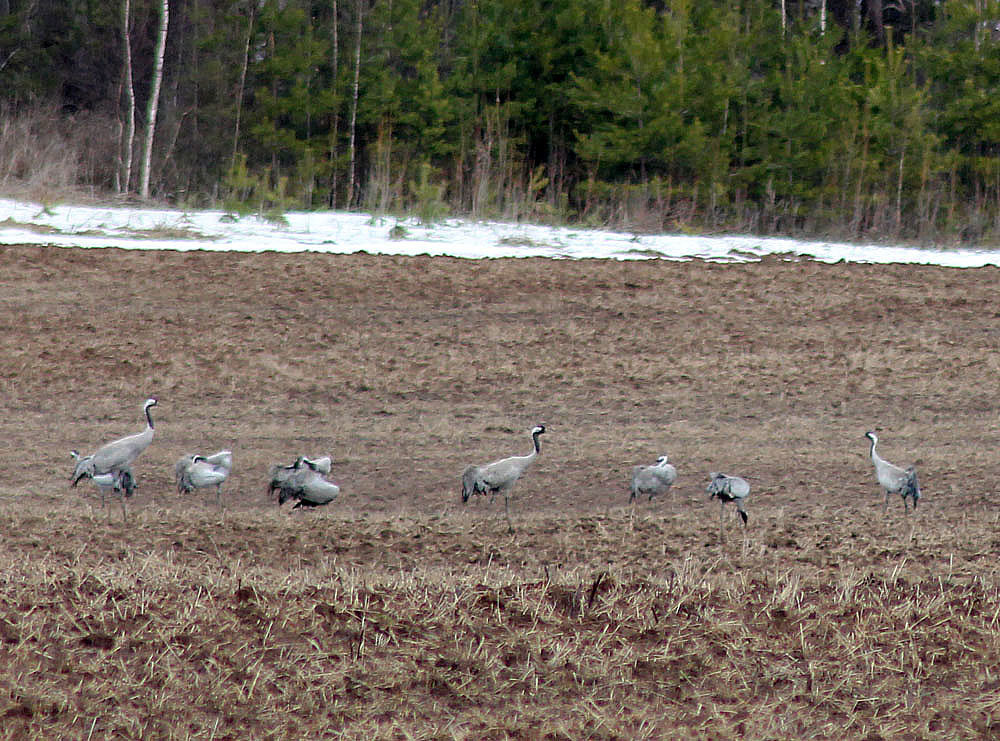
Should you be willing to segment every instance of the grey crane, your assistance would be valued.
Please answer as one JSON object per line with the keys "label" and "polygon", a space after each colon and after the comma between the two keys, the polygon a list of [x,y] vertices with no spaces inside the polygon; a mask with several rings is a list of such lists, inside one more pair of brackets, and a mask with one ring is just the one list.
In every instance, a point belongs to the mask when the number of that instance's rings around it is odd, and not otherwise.
{"label": "grey crane", "polygon": [[276,464],[271,467],[270,472],[269,495],[273,496],[275,492],[280,490],[288,481],[301,476],[303,469],[311,470],[325,476],[331,472],[332,466],[332,459],[328,456],[312,459],[305,456],[299,456],[291,465]]}
{"label": "grey crane", "polygon": [[182,494],[189,493],[199,488],[216,487],[216,497],[217,505],[221,506],[221,487],[230,475],[233,465],[232,451],[223,450],[208,456],[187,454],[178,460],[175,465],[175,479],[178,492]]}
{"label": "grey crane", "polygon": [[726,502],[735,502],[738,513],[741,518],[745,530],[748,520],[748,516],[745,509],[745,502],[750,493],[750,484],[743,478],[736,476],[731,476],[721,473],[713,472],[709,474],[710,480],[706,491],[710,494],[709,500],[717,497],[720,501],[720,532]]}
{"label": "grey crane", "polygon": [[661,455],[653,466],[634,466],[630,490],[631,492],[629,502],[633,502],[640,495],[647,494],[650,502],[655,495],[667,493],[676,480],[677,476],[677,469],[670,463],[667,455]]}
{"label": "grey crane", "polygon": [[873,431],[869,431],[864,435],[871,441],[870,454],[878,482],[885,492],[884,506],[883,511],[887,511],[890,494],[900,494],[903,500],[905,511],[909,512],[907,497],[911,497],[914,511],[921,495],[915,466],[910,466],[905,469],[888,462],[880,457],[876,450],[878,435]]}
{"label": "grey crane", "polygon": [[[143,410],[147,424],[143,431],[105,444],[92,454],[84,457],[77,456],[77,462],[70,484],[75,487],[81,479],[87,477],[94,478],[108,476],[119,479],[118,489],[124,491],[125,487],[121,482],[124,473],[127,469],[135,487],[130,466],[142,452],[151,444],[154,434],[154,425],[150,409],[158,403],[153,397],[144,401]],[[124,518],[126,515],[124,496],[121,500]]]}
{"label": "grey crane", "polygon": [[531,432],[533,451],[527,455],[509,457],[483,465],[471,465],[466,468],[462,477],[462,502],[467,503],[471,495],[490,493],[492,502],[497,493],[502,493],[504,497],[506,515],[510,533],[515,532],[510,517],[509,502],[511,491],[516,483],[532,464],[540,452],[539,436],[545,432],[545,426],[541,424],[534,427]]}
{"label": "grey crane", "polygon": [[328,456],[312,460],[301,455],[292,465],[272,465],[269,492],[272,497],[277,491],[279,506],[291,499],[297,500],[292,510],[302,507],[314,507],[326,505],[333,501],[340,493],[340,487],[324,478],[331,470],[332,462]]}
{"label": "grey crane", "polygon": [[[138,487],[130,468],[126,468],[118,472],[94,475],[84,474],[84,477],[90,478],[99,489],[102,507],[106,506],[106,495],[110,493],[130,498]],[[70,454],[79,466],[82,458],[76,450],[71,450]]]}

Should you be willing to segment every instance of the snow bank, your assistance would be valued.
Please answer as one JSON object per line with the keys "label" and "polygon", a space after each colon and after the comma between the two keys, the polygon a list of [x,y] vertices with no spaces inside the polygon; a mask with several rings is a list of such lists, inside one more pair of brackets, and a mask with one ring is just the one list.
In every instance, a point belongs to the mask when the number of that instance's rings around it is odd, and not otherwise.
{"label": "snow bank", "polygon": [[507,257],[638,259],[697,259],[732,262],[754,261],[773,254],[812,258],[823,262],[904,263],[966,268],[1000,264],[1000,249],[933,249],[888,245],[866,245],[741,236],[636,235],[611,231],[459,220],[448,220],[428,226],[413,221],[342,212],[288,213],[282,225],[254,217],[233,218],[221,211],[183,211],[133,208],[114,208],[67,205],[46,207],[36,204],[0,199],[0,244],[35,244],[87,248],[115,247],[125,249],[351,253],[360,251],[375,254],[448,256],[473,259]]}

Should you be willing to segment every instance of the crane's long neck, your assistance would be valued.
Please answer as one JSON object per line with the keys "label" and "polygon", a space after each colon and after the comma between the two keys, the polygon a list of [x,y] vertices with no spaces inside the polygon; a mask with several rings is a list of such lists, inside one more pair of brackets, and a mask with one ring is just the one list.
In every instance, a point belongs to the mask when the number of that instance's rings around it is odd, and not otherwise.
{"label": "crane's long neck", "polygon": [[532,433],[532,437],[534,449],[532,453],[529,454],[532,458],[538,455],[540,452],[539,436],[542,433],[537,431]]}
{"label": "crane's long neck", "polygon": [[883,461],[876,451],[877,438],[875,437],[870,438],[871,444],[870,451],[870,455],[874,463],[878,464],[883,462]]}
{"label": "crane's long neck", "polygon": [[153,419],[151,415],[151,410],[152,404],[145,406],[144,409],[147,421],[147,426],[149,430],[154,429],[154,424]]}

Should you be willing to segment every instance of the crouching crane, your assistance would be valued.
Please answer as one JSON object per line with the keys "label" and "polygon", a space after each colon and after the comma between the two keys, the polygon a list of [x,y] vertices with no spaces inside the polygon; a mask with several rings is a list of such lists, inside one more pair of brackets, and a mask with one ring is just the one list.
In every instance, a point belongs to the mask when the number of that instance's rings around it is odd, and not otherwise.
{"label": "crouching crane", "polygon": [[[106,505],[106,495],[110,493],[122,497],[131,497],[135,492],[138,486],[130,468],[126,468],[118,472],[92,475],[87,472],[83,476],[92,480],[100,492],[102,508]],[[91,461],[84,461],[76,450],[71,450],[70,454],[76,462],[76,468],[80,468],[81,462],[85,468],[91,465]]]}
{"label": "crouching crane", "polygon": [[707,488],[710,500],[717,497],[720,501],[720,534],[722,530],[722,526],[725,504],[729,502],[735,502],[738,513],[742,520],[745,532],[748,520],[748,516],[745,509],[745,503],[750,491],[750,484],[743,478],[736,476],[731,476],[713,471],[710,475],[710,482]]}
{"label": "crouching crane", "polygon": [[668,462],[668,456],[664,455],[659,457],[654,465],[634,467],[630,490],[631,492],[629,502],[633,502],[640,495],[648,495],[648,500],[652,500],[655,495],[666,494],[677,479],[677,469]]}
{"label": "crouching crane", "polygon": [[175,465],[175,479],[178,493],[185,494],[200,488],[215,487],[217,505],[221,506],[221,486],[227,479],[232,471],[233,461],[232,451],[224,450],[208,456],[188,454],[179,459]]}
{"label": "crouching crane", "polygon": [[327,505],[339,495],[340,487],[324,477],[330,473],[332,464],[329,457],[320,458],[315,460],[300,456],[292,465],[273,465],[270,472],[269,494],[273,496],[276,492],[279,506],[292,499],[297,500],[292,510],[302,507],[315,507]]}

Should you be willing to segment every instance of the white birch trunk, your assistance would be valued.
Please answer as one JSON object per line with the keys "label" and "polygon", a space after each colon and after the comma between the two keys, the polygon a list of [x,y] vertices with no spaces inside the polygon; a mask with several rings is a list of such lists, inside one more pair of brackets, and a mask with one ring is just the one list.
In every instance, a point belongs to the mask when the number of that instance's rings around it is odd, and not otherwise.
{"label": "white birch trunk", "polygon": [[154,52],[155,60],[153,75],[147,114],[147,127],[144,150],[140,197],[145,200],[149,198],[149,187],[153,140],[154,140],[159,93],[162,80],[163,64],[169,17],[169,0],[162,0],[161,19],[156,47]]}
{"label": "white birch trunk", "polygon": [[331,58],[332,70],[332,86],[336,102],[334,106],[329,156],[331,165],[330,208],[336,209],[337,175],[337,168],[336,164],[337,154],[337,143],[339,123],[339,102],[337,98],[339,47],[339,33],[338,4],[337,0],[332,0],[332,54]]}
{"label": "white birch trunk", "polygon": [[240,77],[237,91],[236,106],[233,141],[231,163],[231,168],[235,168],[238,149],[238,140],[241,121],[242,103],[244,95],[246,77],[248,68],[250,44],[251,44],[255,12],[255,6],[251,4]]}
{"label": "white birch trunk", "polygon": [[347,199],[347,208],[351,208],[353,204],[356,158],[356,120],[359,92],[360,60],[363,12],[362,8],[363,0],[357,0],[356,44],[355,49],[355,65],[353,85],[351,118],[349,129],[349,177]]}
{"label": "white birch trunk", "polygon": [[127,104],[125,140],[122,145],[124,157],[121,188],[122,193],[129,193],[131,186],[135,132],[135,100],[129,30],[130,18],[130,0],[123,0],[123,19],[122,32],[125,69],[125,91]]}

